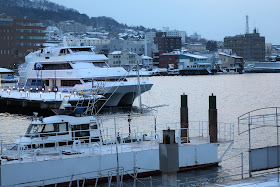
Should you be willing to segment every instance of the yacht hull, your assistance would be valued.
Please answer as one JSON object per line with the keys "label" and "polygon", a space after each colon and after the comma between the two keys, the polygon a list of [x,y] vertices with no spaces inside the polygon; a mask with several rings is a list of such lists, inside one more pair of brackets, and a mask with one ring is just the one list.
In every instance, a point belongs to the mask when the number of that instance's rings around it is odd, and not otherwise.
{"label": "yacht hull", "polygon": [[114,86],[111,86],[103,89],[105,90],[100,93],[104,95],[106,99],[107,97],[107,101],[105,101],[105,107],[115,107],[115,106],[119,107],[128,106],[132,106],[135,99],[137,97],[141,94],[151,89],[153,84],[149,81],[141,81],[140,84],[136,84],[136,82],[130,82],[122,82],[118,83]]}

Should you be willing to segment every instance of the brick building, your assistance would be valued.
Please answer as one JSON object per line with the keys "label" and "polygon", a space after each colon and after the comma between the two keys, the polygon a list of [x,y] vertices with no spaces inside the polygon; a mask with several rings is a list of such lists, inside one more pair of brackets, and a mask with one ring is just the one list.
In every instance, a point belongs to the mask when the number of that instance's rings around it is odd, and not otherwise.
{"label": "brick building", "polygon": [[224,40],[224,48],[227,49],[232,49],[232,52],[238,55],[238,56],[242,56],[246,61],[264,61],[265,59],[265,37],[260,36],[260,35],[255,28],[254,32],[249,34],[242,35],[238,35],[233,37],[225,37]]}
{"label": "brick building", "polygon": [[163,54],[159,54],[159,66],[157,67],[162,68],[172,68],[170,67],[177,69],[178,67],[179,58],[179,54],[169,53],[161,53]]}
{"label": "brick building", "polygon": [[156,37],[154,37],[154,43],[158,45],[158,50],[167,53],[171,52],[176,49],[180,49],[182,47],[181,38],[182,37],[168,36],[167,36],[166,32],[157,32],[156,35]]}
{"label": "brick building", "polygon": [[31,52],[40,48],[45,42],[45,28],[38,20],[18,19],[14,19],[10,17],[5,16],[1,16],[0,19],[0,67],[3,67],[12,69],[16,68],[18,63],[23,63],[27,54]]}

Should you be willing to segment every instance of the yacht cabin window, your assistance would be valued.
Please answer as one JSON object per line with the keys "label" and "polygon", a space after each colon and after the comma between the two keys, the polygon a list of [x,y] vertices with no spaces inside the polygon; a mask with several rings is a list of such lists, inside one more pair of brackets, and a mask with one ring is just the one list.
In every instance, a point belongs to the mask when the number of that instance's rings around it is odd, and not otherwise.
{"label": "yacht cabin window", "polygon": [[90,136],[89,128],[89,124],[82,124],[78,125],[72,125],[72,132],[73,130],[72,136],[75,137],[86,137]]}
{"label": "yacht cabin window", "polygon": [[104,62],[93,62],[93,64],[95,67],[99,67],[103,68],[104,67],[108,67],[108,65]]}
{"label": "yacht cabin window", "polygon": [[44,84],[45,86],[49,86],[50,84],[49,85],[49,80],[45,80]]}
{"label": "yacht cabin window", "polygon": [[66,123],[52,123],[50,124],[34,124],[30,125],[28,129],[26,134],[42,133],[59,132],[64,133],[68,131],[68,124]]}
{"label": "yacht cabin window", "polygon": [[90,126],[91,129],[98,129],[98,127],[97,123],[91,123]]}
{"label": "yacht cabin window", "polygon": [[59,55],[59,56],[63,55],[70,54],[69,50],[67,49],[61,49]]}
{"label": "yacht cabin window", "polygon": [[79,52],[93,52],[91,48],[71,48],[71,49],[74,53]]}
{"label": "yacht cabin window", "polygon": [[82,84],[80,80],[61,80],[61,86],[75,86],[77,84]]}
{"label": "yacht cabin window", "polygon": [[69,63],[61,63],[59,64],[42,64],[42,70],[62,70],[69,69],[73,69]]}

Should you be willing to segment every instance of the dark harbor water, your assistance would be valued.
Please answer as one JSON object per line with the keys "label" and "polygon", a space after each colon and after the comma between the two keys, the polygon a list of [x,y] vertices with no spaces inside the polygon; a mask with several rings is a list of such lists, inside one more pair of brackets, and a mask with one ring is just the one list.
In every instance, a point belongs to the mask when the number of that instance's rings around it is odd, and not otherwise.
{"label": "dark harbor water", "polygon": [[[180,116],[180,95],[185,93],[188,97],[189,121],[208,121],[208,113],[209,97],[212,93],[217,96],[218,121],[225,122],[231,122],[235,124],[235,143],[219,165],[219,167],[212,168],[205,170],[197,170],[178,174],[178,179],[182,181],[186,180],[191,181],[196,177],[203,181],[207,176],[214,180],[220,181],[219,177],[238,174],[240,175],[241,171],[241,160],[240,153],[244,151],[244,172],[248,172],[248,134],[238,135],[237,120],[238,116],[255,109],[276,106],[280,106],[280,101],[279,97],[280,89],[280,74],[230,74],[226,75],[202,76],[184,76],[162,77],[150,77],[149,79],[154,85],[150,91],[142,94],[142,103],[150,107],[161,105],[166,105],[168,106],[159,107],[145,115],[132,114],[132,125],[137,125],[140,129],[148,130],[155,121],[160,124],[179,122]],[[23,134],[27,128],[29,122],[26,116],[15,115],[4,113],[0,115],[0,135],[19,134]],[[269,128],[255,130],[252,135],[253,147],[275,145],[276,139],[276,129]],[[121,116],[117,124],[124,127],[127,131],[127,114],[115,112],[114,114],[108,114],[102,113],[101,119],[104,126],[113,126],[112,117],[117,116]],[[138,106],[138,101],[136,98],[134,105]],[[221,153],[226,149],[221,145]],[[246,125],[240,128],[246,130]],[[160,181],[160,176],[154,178]],[[239,176],[228,178],[241,178]],[[149,181],[145,184],[148,185]]]}

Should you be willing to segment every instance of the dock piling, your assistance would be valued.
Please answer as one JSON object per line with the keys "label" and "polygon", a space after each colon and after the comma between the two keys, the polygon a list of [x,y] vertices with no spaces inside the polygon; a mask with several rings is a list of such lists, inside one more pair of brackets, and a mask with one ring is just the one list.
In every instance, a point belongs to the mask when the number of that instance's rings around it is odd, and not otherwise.
{"label": "dock piling", "polygon": [[213,92],[211,96],[209,96],[209,108],[208,113],[209,129],[210,143],[216,143],[217,141],[217,117],[216,100],[216,96],[213,95]]}
{"label": "dock piling", "polygon": [[187,94],[186,96],[184,92],[182,96],[181,94],[181,100],[180,115],[181,131],[181,141],[183,142],[187,142],[188,138],[188,124],[189,126],[188,121],[188,105]]}

